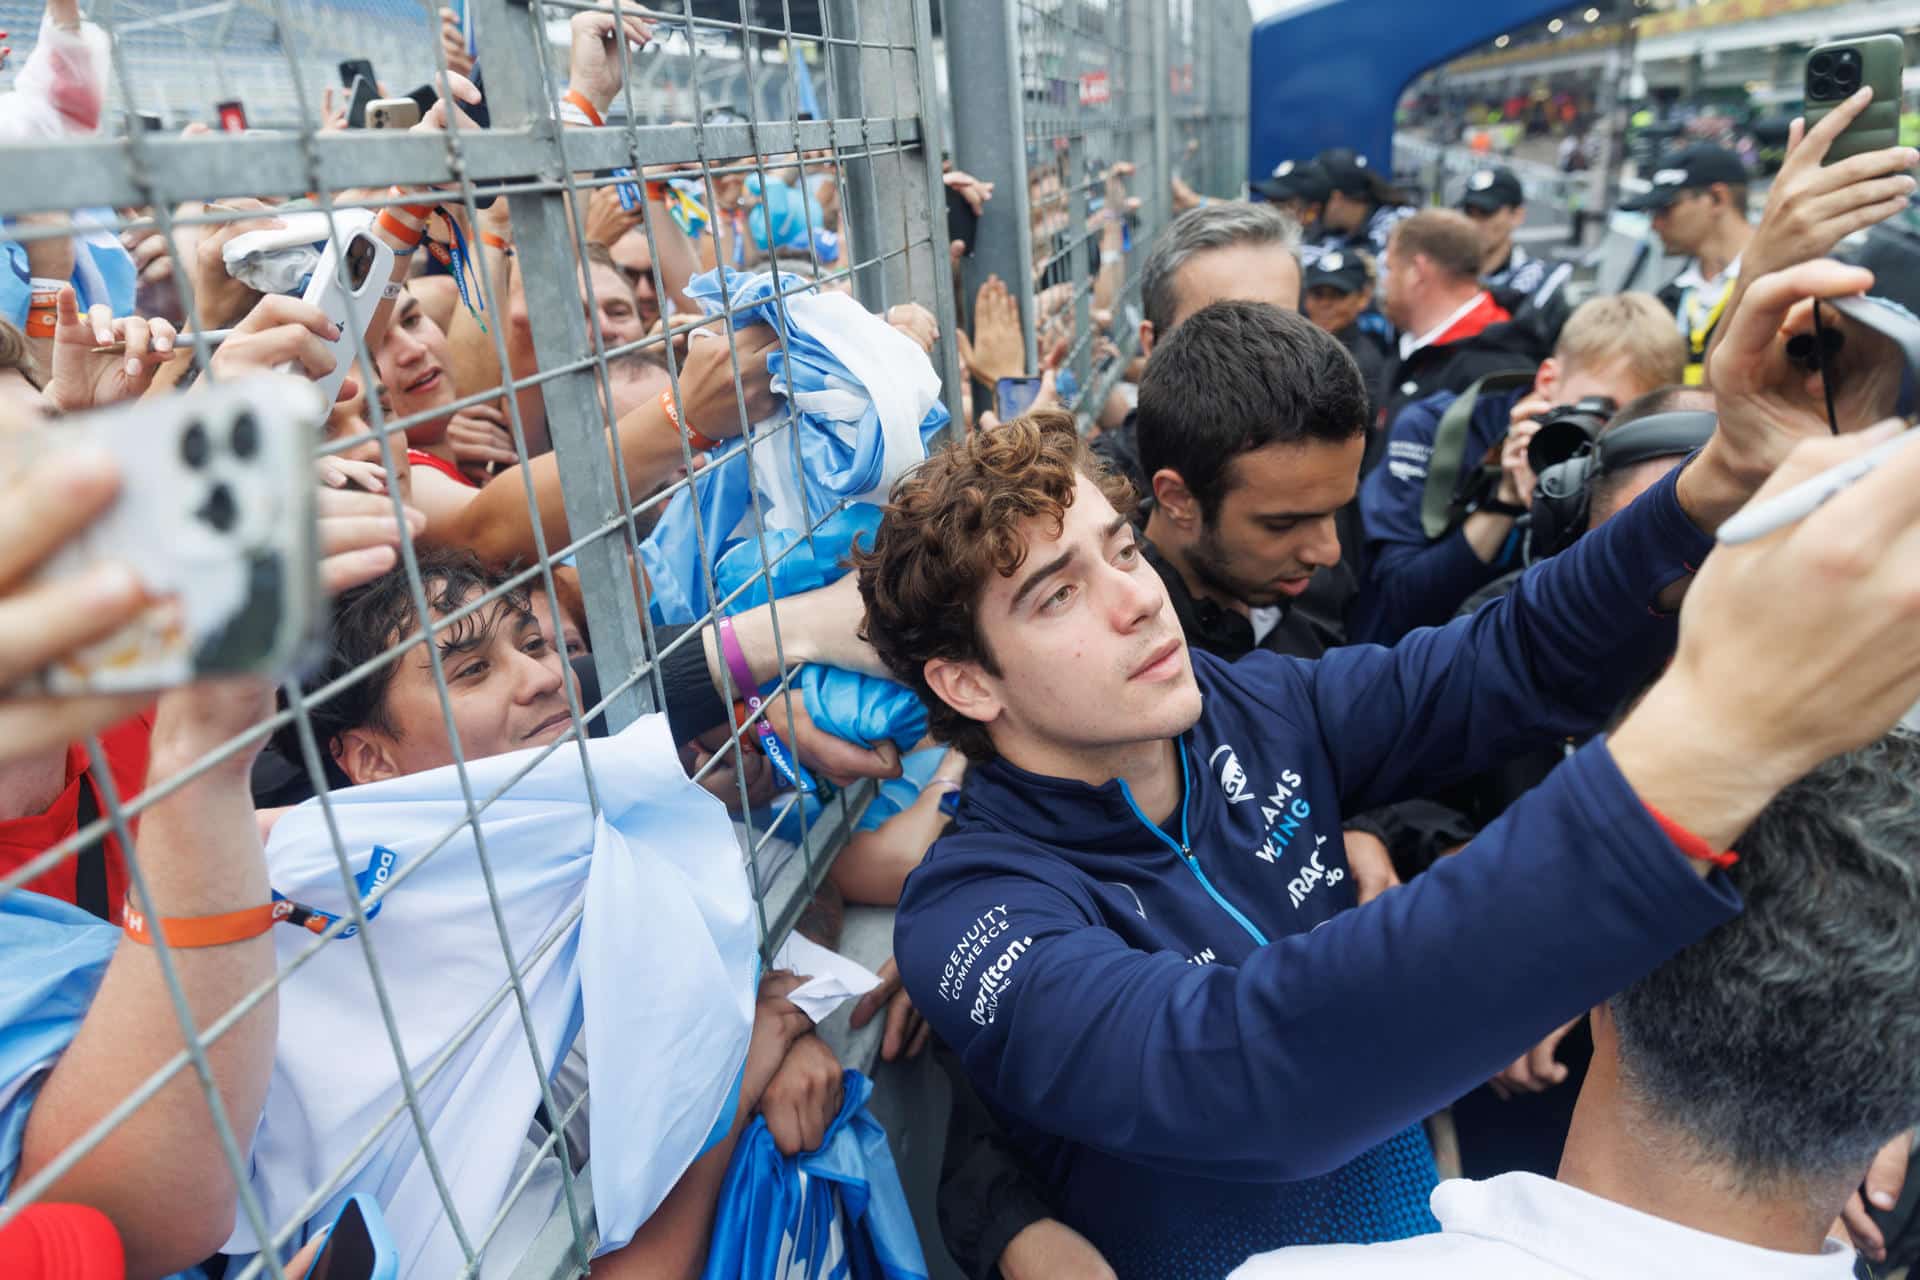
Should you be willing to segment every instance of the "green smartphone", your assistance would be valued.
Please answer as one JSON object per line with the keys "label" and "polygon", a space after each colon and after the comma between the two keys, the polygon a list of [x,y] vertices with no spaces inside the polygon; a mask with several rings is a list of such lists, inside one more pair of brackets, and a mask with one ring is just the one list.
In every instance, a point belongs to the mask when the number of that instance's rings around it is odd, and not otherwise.
{"label": "green smartphone", "polygon": [[1897,145],[1905,47],[1900,35],[1887,34],[1821,44],[1808,54],[1805,84],[1805,125],[1810,131],[1824,116],[1864,86],[1872,87],[1874,97],[1868,108],[1835,139],[1823,163],[1830,164],[1860,154]]}

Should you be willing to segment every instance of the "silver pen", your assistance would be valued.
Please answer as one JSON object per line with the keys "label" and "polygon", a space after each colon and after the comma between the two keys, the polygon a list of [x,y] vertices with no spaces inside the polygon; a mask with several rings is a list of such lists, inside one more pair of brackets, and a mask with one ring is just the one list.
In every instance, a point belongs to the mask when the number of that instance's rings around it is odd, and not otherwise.
{"label": "silver pen", "polygon": [[1807,517],[1828,501],[1869,474],[1913,442],[1918,433],[1909,429],[1856,457],[1831,467],[1771,498],[1749,504],[1722,524],[1717,534],[1717,541],[1726,544],[1738,544],[1758,539]]}

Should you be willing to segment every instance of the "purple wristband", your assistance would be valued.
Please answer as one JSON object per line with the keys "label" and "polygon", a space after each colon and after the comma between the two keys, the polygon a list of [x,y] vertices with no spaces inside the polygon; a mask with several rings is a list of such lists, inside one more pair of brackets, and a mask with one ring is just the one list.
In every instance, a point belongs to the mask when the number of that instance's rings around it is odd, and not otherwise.
{"label": "purple wristband", "polygon": [[[718,620],[717,627],[721,652],[733,682],[751,714],[759,712],[764,703],[736,634],[732,616],[723,616]],[[804,793],[814,791],[810,781],[793,766],[766,716],[762,716],[755,725],[761,751],[788,783]]]}

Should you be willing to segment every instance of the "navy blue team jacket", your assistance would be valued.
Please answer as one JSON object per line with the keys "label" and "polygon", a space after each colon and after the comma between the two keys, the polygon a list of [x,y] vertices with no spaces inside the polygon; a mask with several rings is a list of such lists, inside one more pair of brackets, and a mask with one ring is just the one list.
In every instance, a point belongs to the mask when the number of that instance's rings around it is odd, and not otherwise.
{"label": "navy blue team jacket", "polygon": [[[1350,618],[1351,637],[1357,642],[1391,644],[1415,627],[1446,623],[1473,592],[1519,565],[1512,541],[1490,564],[1479,561],[1459,527],[1430,542],[1422,526],[1421,512],[1431,455],[1440,420],[1458,397],[1454,392],[1441,392],[1406,406],[1391,425],[1382,459],[1361,481],[1359,500],[1365,536],[1366,577]],[[1471,471],[1508,433],[1512,408],[1527,391],[1523,388],[1479,398],[1469,419],[1463,472]]]}
{"label": "navy blue team jacket", "polygon": [[1675,624],[1650,603],[1710,546],[1679,508],[1671,475],[1630,508],[1524,578],[1513,595],[1447,627],[1418,630],[1396,647],[1350,646],[1311,662],[1257,651],[1234,665],[1192,652],[1204,704],[1200,722],[1178,740],[1185,796],[1162,828],[1145,821],[1122,780],[1093,787],[992,762],[969,771],[952,828],[907,881],[896,920],[896,953],[908,991],[1050,1183],[1063,1215],[1126,1277],[1220,1277],[1252,1252],[1291,1244],[1388,1239],[1435,1229],[1425,1201],[1435,1174],[1418,1122],[1493,1075],[1557,1025],[1606,998],[1739,911],[1739,899],[1719,874],[1704,882],[1665,838],[1596,738],[1454,857],[1358,911],[1343,852],[1341,817],[1467,776],[1543,738],[1588,734],[1671,653]]}

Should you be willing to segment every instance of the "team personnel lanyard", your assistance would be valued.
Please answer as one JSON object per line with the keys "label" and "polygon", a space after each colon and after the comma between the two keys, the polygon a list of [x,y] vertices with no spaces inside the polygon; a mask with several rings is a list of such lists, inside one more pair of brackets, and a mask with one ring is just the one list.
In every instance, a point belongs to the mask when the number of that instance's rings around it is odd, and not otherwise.
{"label": "team personnel lanyard", "polygon": [[1733,292],[1737,279],[1729,278],[1716,301],[1706,314],[1703,321],[1698,317],[1699,289],[1688,290],[1684,309],[1688,325],[1689,359],[1685,374],[1685,384],[1691,386],[1703,385],[1704,378],[1704,362],[1707,345]]}

